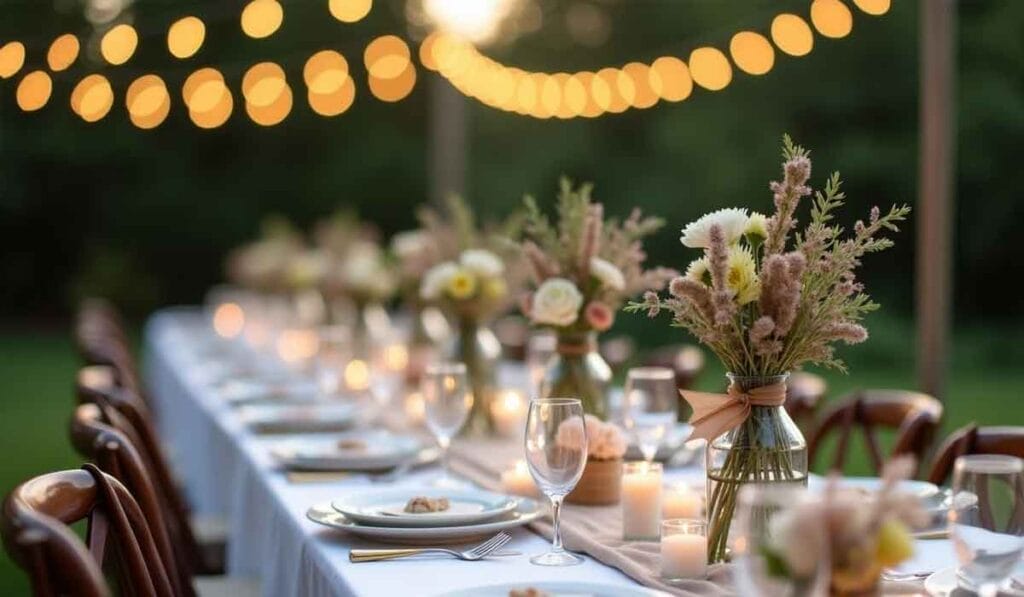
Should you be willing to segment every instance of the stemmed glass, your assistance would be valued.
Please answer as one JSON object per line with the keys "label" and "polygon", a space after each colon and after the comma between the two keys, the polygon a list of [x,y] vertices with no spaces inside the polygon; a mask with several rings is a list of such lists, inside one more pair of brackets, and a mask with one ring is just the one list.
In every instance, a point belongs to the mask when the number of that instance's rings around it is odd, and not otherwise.
{"label": "stemmed glass", "polygon": [[641,367],[629,369],[624,390],[624,425],[631,435],[647,462],[652,462],[660,445],[674,428],[677,419],[678,395],[674,371],[664,367]]}
{"label": "stemmed glass", "polygon": [[534,398],[530,404],[525,437],[525,457],[530,472],[536,484],[551,502],[553,519],[553,540],[551,550],[530,559],[533,564],[549,566],[567,566],[580,564],[584,560],[579,556],[564,550],[560,532],[560,511],[564,497],[573,490],[581,477],[587,461],[588,448],[583,408],[580,400],[571,398]]}
{"label": "stemmed glass", "polygon": [[465,486],[450,475],[448,451],[453,437],[465,424],[473,402],[473,397],[468,389],[467,370],[464,363],[446,362],[428,365],[421,383],[421,387],[424,403],[426,425],[435,437],[442,451],[442,476],[434,482],[435,487],[460,488]]}
{"label": "stemmed glass", "polygon": [[1024,468],[1024,461],[1017,457],[998,455],[970,455],[957,458],[954,466],[953,491],[949,516],[951,537],[959,564],[958,577],[960,584],[977,592],[982,597],[994,597],[1008,580],[1024,553]]}

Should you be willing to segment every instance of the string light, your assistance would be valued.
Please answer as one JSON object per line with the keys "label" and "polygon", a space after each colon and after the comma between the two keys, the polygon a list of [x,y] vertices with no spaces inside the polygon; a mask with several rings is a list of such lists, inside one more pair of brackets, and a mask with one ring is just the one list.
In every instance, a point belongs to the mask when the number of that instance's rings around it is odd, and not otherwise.
{"label": "string light", "polygon": [[329,11],[334,18],[342,22],[349,23],[353,23],[362,19],[369,13],[372,8],[372,0],[329,0],[328,5]]}
{"label": "string light", "polygon": [[170,108],[170,96],[165,83],[158,75],[150,74],[138,78],[128,87],[125,100],[125,105],[132,123],[140,129],[152,129],[161,124],[169,114]]}
{"label": "string light", "polygon": [[208,67],[197,70],[188,77],[183,86],[182,94],[184,102],[191,112],[202,114],[212,111],[222,104],[223,96],[231,94],[225,83],[222,74],[216,69]]}
{"label": "string light", "polygon": [[785,53],[795,57],[805,56],[810,53],[813,48],[813,33],[805,20],[794,14],[783,13],[774,18],[771,25],[771,37],[776,46]]}
{"label": "string light", "polygon": [[20,42],[16,41],[12,41],[0,47],[0,78],[6,79],[11,77],[17,73],[24,65],[25,55],[25,46]]}
{"label": "string light", "polygon": [[350,76],[344,82],[336,91],[324,94],[315,93],[311,88],[307,95],[307,99],[310,106],[313,111],[323,116],[330,117],[340,115],[349,109],[354,102],[355,94],[355,84]]}
{"label": "string light", "polygon": [[102,56],[109,63],[116,66],[124,64],[133,56],[138,44],[138,32],[130,25],[122,23],[110,29],[101,39],[100,50]]}
{"label": "string light", "polygon": [[51,71],[56,72],[64,71],[72,65],[79,55],[80,49],[80,44],[76,36],[72,34],[64,34],[55,39],[50,46],[47,53],[47,63]]}
{"label": "string light", "polygon": [[725,55],[718,48],[708,47],[696,48],[691,53],[689,63],[690,72],[694,82],[710,91],[718,91],[728,86],[732,78],[732,69]]}
{"label": "string light", "polygon": [[637,62],[633,62],[623,66],[622,71],[632,80],[634,91],[634,95],[630,105],[635,108],[642,109],[650,108],[656,104],[659,98],[653,89],[650,80],[650,68],[645,64]]}
{"label": "string light", "polygon": [[195,125],[204,129],[212,129],[220,127],[226,122],[233,112],[233,97],[229,89],[225,89],[225,93],[222,94],[217,104],[207,111],[203,112],[196,111],[190,107],[189,112],[189,116]]}
{"label": "string light", "polygon": [[659,96],[666,101],[677,102],[684,100],[691,94],[693,86],[692,79],[687,65],[681,60],[675,57],[665,56],[657,59],[652,63],[650,72],[652,87]]}
{"label": "string light", "polygon": [[862,11],[869,15],[878,16],[882,15],[888,12],[891,6],[891,0],[854,0],[854,4]]}
{"label": "string light", "polygon": [[405,98],[411,92],[415,85],[416,81],[416,71],[411,62],[407,66],[406,70],[396,77],[390,79],[375,77],[371,75],[368,78],[368,86],[372,94],[377,98],[383,101],[390,102],[395,102]]}
{"label": "string light", "polygon": [[246,35],[253,38],[259,39],[268,37],[277,31],[283,22],[283,9],[277,0],[251,0],[242,11],[240,19],[241,28]]}
{"label": "string light", "polygon": [[850,9],[839,0],[814,0],[811,5],[810,13],[812,22],[819,33],[826,37],[837,39],[847,36],[852,31],[852,15]]}
{"label": "string light", "polygon": [[246,103],[258,107],[266,107],[278,100],[287,84],[284,70],[278,64],[270,62],[263,62],[255,65],[249,69],[243,77],[242,86],[243,93]]}
{"label": "string light", "polygon": [[410,51],[406,43],[399,37],[392,35],[385,35],[375,39],[368,44],[364,52],[364,63],[369,74],[374,78],[389,79],[395,78],[402,74],[410,63]]}
{"label": "string light", "polygon": [[730,53],[736,66],[745,72],[752,75],[763,75],[770,71],[774,64],[774,51],[768,40],[760,34],[750,31],[743,31],[734,35],[730,42]]}
{"label": "string light", "polygon": [[245,107],[250,119],[257,124],[264,126],[272,126],[280,123],[287,117],[292,108],[293,98],[291,88],[285,84],[278,98],[271,104],[267,106],[257,106],[250,103],[246,103]]}
{"label": "string light", "polygon": [[22,79],[17,88],[16,93],[16,100],[19,107],[24,111],[29,112],[38,110],[45,106],[50,98],[52,90],[52,81],[49,75],[40,69],[29,73]]}
{"label": "string light", "polygon": [[187,16],[173,23],[168,30],[167,39],[168,50],[175,57],[181,59],[190,58],[198,52],[205,40],[206,28],[202,20],[193,16]]}
{"label": "string light", "polygon": [[320,95],[327,95],[334,94],[350,79],[347,60],[338,52],[331,50],[323,50],[311,56],[305,64],[303,71],[303,78],[308,90],[312,93]]}
{"label": "string light", "polygon": [[91,123],[101,120],[111,109],[114,99],[113,91],[109,81],[101,74],[91,74],[82,79],[74,88],[71,95],[71,102],[72,110],[87,122]]}

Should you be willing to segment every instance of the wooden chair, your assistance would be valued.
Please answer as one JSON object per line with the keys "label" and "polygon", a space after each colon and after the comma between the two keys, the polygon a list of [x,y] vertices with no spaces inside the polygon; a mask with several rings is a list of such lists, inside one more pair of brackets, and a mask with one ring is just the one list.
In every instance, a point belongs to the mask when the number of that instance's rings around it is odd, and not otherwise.
{"label": "wooden chair", "polygon": [[838,432],[839,438],[831,469],[841,471],[846,461],[849,440],[854,430],[859,428],[865,436],[870,460],[876,474],[880,473],[885,461],[874,430],[879,427],[896,430],[897,436],[889,457],[908,454],[915,455],[918,463],[922,462],[942,418],[943,406],[938,400],[926,394],[897,390],[864,390],[855,393],[841,400],[821,418],[809,442],[809,458],[812,466],[825,437]]}
{"label": "wooden chair", "polygon": [[[34,595],[41,597],[72,595],[87,597],[105,597],[112,594],[102,571],[107,570],[122,594],[142,596],[172,597],[176,595],[144,516],[138,505],[123,485],[91,464],[86,464],[83,469],[50,473],[29,480],[16,487],[7,497],[0,512],[0,530],[8,555],[29,575]],[[84,520],[89,521],[84,545],[69,525]]]}
{"label": "wooden chair", "polygon": [[786,411],[806,436],[812,429],[819,405],[822,403],[827,392],[827,383],[821,376],[806,372],[795,372],[790,376],[787,386],[787,395],[785,405]]}
{"label": "wooden chair", "polygon": [[74,327],[74,340],[80,356],[86,365],[106,365],[114,368],[117,374],[117,384],[130,389],[141,397],[145,398],[141,385],[138,368],[122,317],[112,304],[102,299],[93,298],[82,301],[77,312]]}
{"label": "wooden chair", "polygon": [[937,451],[928,476],[929,481],[939,486],[948,482],[956,459],[960,456],[978,454],[994,454],[1015,456],[1024,459],[1024,427],[998,426],[980,427],[972,423],[949,435]]}
{"label": "wooden chair", "polygon": [[[136,448],[161,501],[164,514],[170,528],[175,529],[180,548],[185,552],[189,569],[195,573],[214,574],[223,572],[226,532],[222,523],[205,519],[192,521],[187,504],[175,480],[146,405],[127,388],[118,387],[115,383],[115,371],[109,366],[86,366],[79,371],[76,383],[76,393],[79,404],[97,404],[103,422],[122,433]],[[197,533],[203,536],[203,540],[197,539]]]}

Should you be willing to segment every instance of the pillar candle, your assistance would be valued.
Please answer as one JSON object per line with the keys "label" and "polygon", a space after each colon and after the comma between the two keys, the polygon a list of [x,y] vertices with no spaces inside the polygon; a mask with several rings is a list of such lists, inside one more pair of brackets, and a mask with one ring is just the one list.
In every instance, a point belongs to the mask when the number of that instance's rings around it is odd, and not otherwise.
{"label": "pillar candle", "polygon": [[621,496],[623,538],[628,539],[655,540],[659,537],[662,506],[662,467],[660,463],[630,462],[624,465]]}
{"label": "pillar candle", "polygon": [[662,537],[660,547],[662,576],[669,579],[696,578],[702,578],[706,576],[707,560],[707,540],[705,536],[696,534],[675,534]]}

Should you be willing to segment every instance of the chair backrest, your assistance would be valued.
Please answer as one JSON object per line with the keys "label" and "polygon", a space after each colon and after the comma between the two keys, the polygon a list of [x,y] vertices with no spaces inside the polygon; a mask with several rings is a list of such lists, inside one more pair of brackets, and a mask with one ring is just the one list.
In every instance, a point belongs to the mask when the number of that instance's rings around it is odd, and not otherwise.
{"label": "chair backrest", "polygon": [[1024,427],[1004,426],[979,427],[972,423],[955,431],[948,436],[937,451],[928,476],[929,481],[938,485],[942,485],[949,481],[956,459],[960,456],[978,454],[994,454],[1015,456],[1024,459]]}
{"label": "chair backrest", "polygon": [[94,299],[82,300],[78,309],[74,326],[74,339],[80,355],[85,363],[91,365],[109,365],[116,370],[118,384],[132,390],[142,396],[138,373],[138,369],[123,320],[112,304],[102,299]]}
{"label": "chair backrest", "polygon": [[176,552],[184,552],[188,570],[195,573],[212,572],[202,557],[202,552],[190,526],[188,507],[175,481],[147,407],[130,390],[113,385],[113,373],[109,367],[97,366],[87,366],[79,371],[76,384],[76,392],[79,404],[97,404],[103,422],[120,432],[134,446],[163,506],[164,518],[175,542]]}
{"label": "chair backrest", "polygon": [[[27,572],[35,595],[43,597],[66,595],[97,597],[110,595],[111,591],[104,578],[103,569],[107,568],[123,594],[143,596],[171,597],[175,594],[145,519],[138,505],[122,484],[89,463],[81,469],[46,474],[29,480],[16,487],[7,497],[0,512],[0,529],[6,550],[14,561]],[[69,525],[84,520],[88,520],[87,543],[83,544]]]}
{"label": "chair backrest", "polygon": [[150,525],[152,535],[177,594],[193,596],[191,567],[180,530],[168,522],[164,505],[161,501],[135,445],[121,432],[104,421],[121,416],[115,412],[103,412],[103,407],[96,404],[82,404],[76,408],[70,423],[70,435],[72,444],[80,454],[90,459],[104,472],[120,481],[135,498]]}
{"label": "chair backrest", "polygon": [[795,372],[790,377],[787,383],[787,392],[786,401],[784,405],[787,412],[805,434],[810,433],[819,406],[823,401],[828,389],[828,385],[824,378],[816,374],[805,372]]}
{"label": "chair backrest", "polygon": [[940,424],[943,412],[942,404],[933,397],[922,393],[899,390],[862,390],[843,398],[820,419],[809,443],[809,459],[813,463],[826,437],[837,432],[839,436],[831,470],[842,470],[846,462],[849,440],[855,429],[861,429],[865,438],[871,463],[876,473],[880,473],[886,460],[876,437],[876,428],[896,430],[896,439],[888,457],[911,454],[921,463]]}

